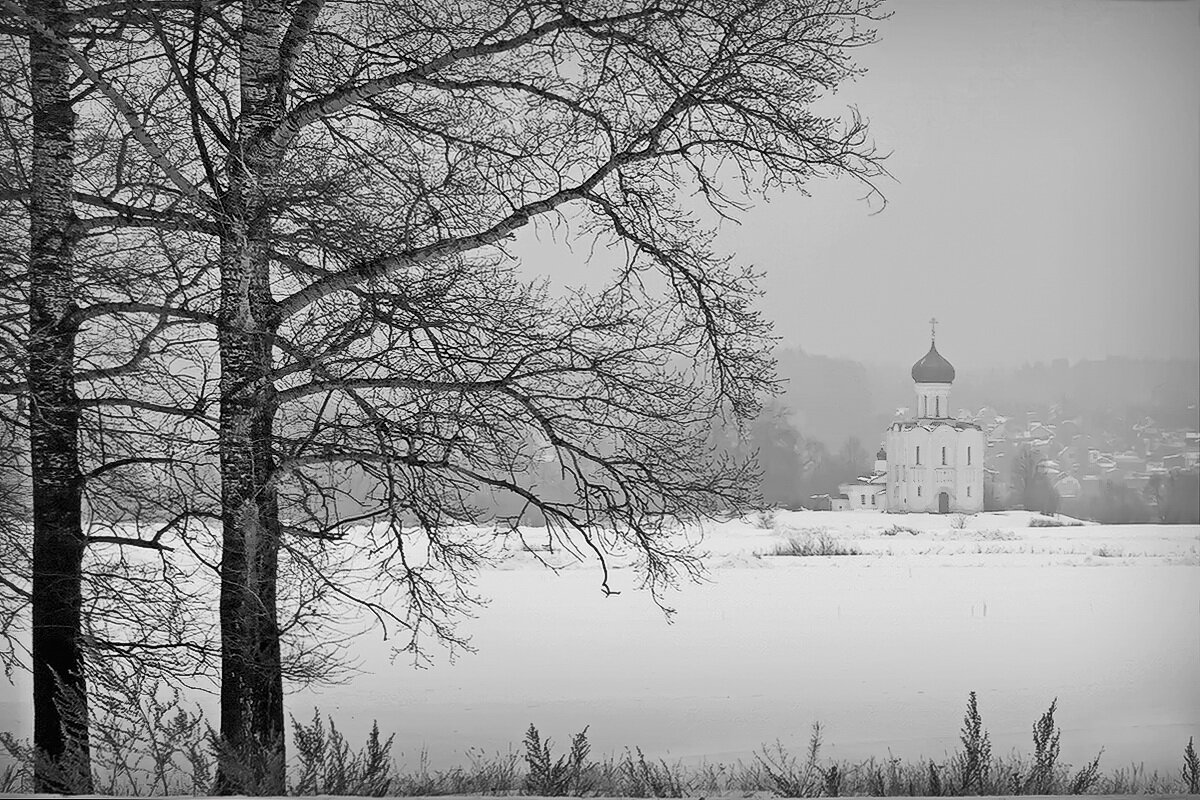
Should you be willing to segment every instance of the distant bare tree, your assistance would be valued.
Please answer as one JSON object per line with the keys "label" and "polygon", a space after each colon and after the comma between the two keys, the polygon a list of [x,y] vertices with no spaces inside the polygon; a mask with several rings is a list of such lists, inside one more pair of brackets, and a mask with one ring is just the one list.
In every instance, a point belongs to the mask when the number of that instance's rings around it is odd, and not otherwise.
{"label": "distant bare tree", "polygon": [[1058,494],[1042,466],[1043,456],[1040,451],[1028,445],[1022,445],[1015,454],[1011,468],[1011,478],[1012,496],[1020,498],[1023,506],[1026,510],[1037,511],[1044,514],[1057,514],[1059,501]]}
{"label": "distant bare tree", "polygon": [[[413,649],[427,632],[446,642],[462,641],[448,621],[472,599],[468,574],[495,546],[462,526],[481,518],[471,499],[481,492],[505,493],[538,510],[565,545],[605,560],[617,548],[639,552],[647,586],[655,591],[699,565],[669,537],[674,523],[749,500],[740,466],[712,456],[704,440],[705,423],[717,413],[749,419],[770,379],[767,327],[754,309],[754,275],[714,254],[710,221],[737,213],[749,192],[801,186],[808,179],[845,174],[869,183],[880,172],[858,115],[844,122],[815,115],[812,102],[855,74],[851,53],[873,39],[874,1],[808,2],[788,0],[462,3],[449,7],[396,0],[383,3],[248,0],[228,5],[158,4],[139,70],[89,69],[93,53],[70,49],[93,94],[128,131],[128,164],[144,190],[120,212],[127,221],[210,237],[218,291],[208,308],[218,343],[220,481],[223,792],[245,788],[232,759],[253,753],[255,789],[282,791],[282,635],[277,599],[281,559],[329,597],[344,597],[406,631]],[[521,281],[503,258],[503,244],[535,222],[625,253],[624,265],[604,288],[561,298]],[[547,497],[531,479],[530,465],[549,459],[572,487],[571,496]],[[369,594],[346,579],[367,570]],[[514,514],[500,529],[515,532],[522,515]]]}
{"label": "distant bare tree", "polygon": [[870,456],[857,437],[851,435],[843,444],[838,453],[839,466],[844,472],[844,480],[852,480],[857,476],[870,469]]}

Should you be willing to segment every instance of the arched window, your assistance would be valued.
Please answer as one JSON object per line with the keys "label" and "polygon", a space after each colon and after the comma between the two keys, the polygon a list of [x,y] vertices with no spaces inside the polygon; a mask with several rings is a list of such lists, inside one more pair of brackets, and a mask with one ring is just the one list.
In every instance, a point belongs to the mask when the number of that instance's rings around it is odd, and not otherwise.
{"label": "arched window", "polygon": [[916,465],[920,465],[921,461],[920,460],[920,445],[916,446]]}
{"label": "arched window", "polygon": [[972,461],[971,452],[971,448],[972,447],[968,446],[967,451],[967,465],[971,465]]}
{"label": "arched window", "polygon": [[935,416],[940,418],[940,396],[935,398]]}
{"label": "arched window", "polygon": [[917,491],[917,496],[920,497],[922,493],[922,489],[921,486],[918,486]]}
{"label": "arched window", "polygon": [[947,463],[946,458],[946,447],[943,446],[941,449],[941,463],[944,467]]}
{"label": "arched window", "polygon": [[967,497],[970,497],[971,495],[971,488],[969,485],[966,490]]}

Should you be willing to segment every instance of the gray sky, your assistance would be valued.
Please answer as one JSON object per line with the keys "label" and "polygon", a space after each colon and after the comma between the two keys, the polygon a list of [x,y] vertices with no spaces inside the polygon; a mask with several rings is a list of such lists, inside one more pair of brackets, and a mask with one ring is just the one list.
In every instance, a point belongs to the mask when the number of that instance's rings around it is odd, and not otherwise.
{"label": "gray sky", "polygon": [[1058,358],[1102,358],[1108,355],[1198,357],[1200,338],[1200,2],[1097,0],[1062,2],[892,0],[877,44],[863,51],[859,61],[870,72],[834,97],[842,105],[856,105],[871,121],[873,136],[896,180],[882,184],[889,205],[880,213],[860,200],[863,188],[848,181],[810,184],[811,197],[785,195],[754,209],[740,226],[725,226],[721,245],[766,273],[762,306],[785,345],[861,361],[912,363],[926,349],[930,315],[939,317],[938,346],[955,364],[979,367]]}

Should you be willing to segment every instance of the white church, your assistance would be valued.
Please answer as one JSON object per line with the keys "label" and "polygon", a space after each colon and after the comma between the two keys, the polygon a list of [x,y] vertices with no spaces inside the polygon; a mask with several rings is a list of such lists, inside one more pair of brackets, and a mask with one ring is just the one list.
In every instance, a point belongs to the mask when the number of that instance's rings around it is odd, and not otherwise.
{"label": "white church", "polygon": [[886,432],[885,446],[878,455],[873,475],[839,487],[843,495],[842,508],[884,510],[891,512],[974,513],[983,510],[983,462],[986,444],[983,432],[979,425],[950,417],[949,394],[956,370],[936,349],[935,336],[931,335],[931,348],[912,368],[917,404],[914,418],[893,422]]}

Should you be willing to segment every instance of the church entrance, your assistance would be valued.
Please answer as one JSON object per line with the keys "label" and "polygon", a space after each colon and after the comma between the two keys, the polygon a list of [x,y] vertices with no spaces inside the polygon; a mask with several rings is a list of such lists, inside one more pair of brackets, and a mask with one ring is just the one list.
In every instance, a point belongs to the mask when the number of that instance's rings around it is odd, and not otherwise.
{"label": "church entrance", "polygon": [[938,512],[944,514],[949,512],[949,497],[947,492],[941,492],[938,497]]}

